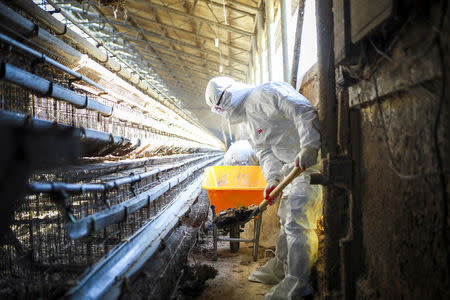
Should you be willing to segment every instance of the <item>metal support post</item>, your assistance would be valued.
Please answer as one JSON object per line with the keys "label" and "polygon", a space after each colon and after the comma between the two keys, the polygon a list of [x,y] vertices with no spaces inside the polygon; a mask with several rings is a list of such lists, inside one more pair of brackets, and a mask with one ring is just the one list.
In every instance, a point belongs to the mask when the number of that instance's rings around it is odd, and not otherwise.
{"label": "metal support post", "polygon": [[305,2],[304,0],[300,0],[298,4],[298,11],[296,31],[295,38],[293,53],[293,56],[291,72],[291,78],[290,82],[294,89],[296,89],[297,83],[297,77],[299,65],[301,50],[301,44],[303,24],[304,12],[304,8]]}
{"label": "metal support post", "polygon": [[260,10],[257,14],[257,29],[258,27],[257,40],[258,38],[257,44],[259,49],[259,53],[260,77],[260,83],[264,82],[264,63],[263,59],[264,41],[263,28],[264,30],[263,23],[263,16],[261,11]]}
{"label": "metal support post", "polygon": [[273,20],[273,0],[267,0],[266,3],[265,7],[266,21],[267,26],[266,30],[267,50],[268,50],[267,55],[268,76],[268,80],[272,82],[273,76],[273,69],[272,62],[274,49],[273,48],[272,34]]}
{"label": "metal support post", "polygon": [[263,212],[261,212],[258,217],[254,220],[254,240],[253,253],[253,257],[254,261],[257,261],[258,255],[259,241],[261,224],[262,222],[262,218]]}
{"label": "metal support post", "polygon": [[[319,82],[319,118],[321,126],[321,142],[322,157],[332,160],[336,159],[337,149],[337,119],[335,85],[334,44],[333,13],[332,9],[333,5],[333,0],[316,0],[316,17],[318,60]],[[343,198],[342,191],[334,185],[323,187],[323,207],[325,234],[324,242],[325,244],[324,252],[325,272],[327,279],[323,282],[324,286],[319,287],[324,295],[335,295],[339,299],[341,289],[340,274],[341,269],[340,262],[340,251],[339,240],[341,236],[342,221],[338,212]]]}
{"label": "metal support post", "polygon": [[283,63],[283,81],[288,82],[289,82],[290,77],[289,60],[288,49],[289,51],[288,38],[288,27],[287,20],[289,13],[288,14],[288,9],[287,0],[280,0],[281,18],[282,43]]}
{"label": "metal support post", "polygon": [[254,84],[256,84],[261,83],[258,81],[257,70],[257,64],[258,66],[257,59],[257,52],[256,37],[254,36],[252,36],[251,41],[251,47],[253,71],[254,80]]}
{"label": "metal support post", "polygon": [[211,207],[213,218],[213,254],[214,252],[213,260],[216,261],[217,261],[217,242],[218,230],[216,225],[214,222],[214,221],[216,218],[215,206],[213,204]]}

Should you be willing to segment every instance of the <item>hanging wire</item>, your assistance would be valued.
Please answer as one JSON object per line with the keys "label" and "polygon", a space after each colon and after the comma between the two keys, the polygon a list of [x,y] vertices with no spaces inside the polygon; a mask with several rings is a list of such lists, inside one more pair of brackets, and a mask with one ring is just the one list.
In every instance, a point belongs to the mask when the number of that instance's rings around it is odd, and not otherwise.
{"label": "hanging wire", "polygon": [[223,72],[222,59],[222,54],[220,48],[219,51],[219,73],[222,73]]}

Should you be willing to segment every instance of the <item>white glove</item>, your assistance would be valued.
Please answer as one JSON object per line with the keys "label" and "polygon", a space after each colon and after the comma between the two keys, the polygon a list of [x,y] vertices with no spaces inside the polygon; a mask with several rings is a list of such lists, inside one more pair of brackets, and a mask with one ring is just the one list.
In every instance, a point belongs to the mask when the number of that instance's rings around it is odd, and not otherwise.
{"label": "white glove", "polygon": [[286,177],[292,170],[295,166],[295,162],[291,162],[291,163],[284,164],[282,168],[282,172],[281,170],[283,176]]}
{"label": "white glove", "polygon": [[317,163],[317,158],[318,150],[313,148],[307,147],[305,147],[301,149],[301,150],[297,155],[295,161],[295,165],[303,170]]}

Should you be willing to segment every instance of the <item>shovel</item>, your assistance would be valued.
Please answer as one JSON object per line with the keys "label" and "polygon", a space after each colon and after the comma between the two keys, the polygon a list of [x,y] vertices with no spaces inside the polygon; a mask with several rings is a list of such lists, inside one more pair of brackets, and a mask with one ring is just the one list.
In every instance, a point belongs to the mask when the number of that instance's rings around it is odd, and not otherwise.
{"label": "shovel", "polygon": [[[300,175],[303,171],[302,169],[298,167],[294,167],[290,173],[285,177],[269,195],[269,197],[273,197],[275,198],[282,192],[285,187],[293,181],[296,177]],[[249,216],[245,221],[246,222],[250,221],[252,219],[258,215],[258,214],[266,209],[268,205],[268,201],[269,200],[265,199],[259,205]]]}

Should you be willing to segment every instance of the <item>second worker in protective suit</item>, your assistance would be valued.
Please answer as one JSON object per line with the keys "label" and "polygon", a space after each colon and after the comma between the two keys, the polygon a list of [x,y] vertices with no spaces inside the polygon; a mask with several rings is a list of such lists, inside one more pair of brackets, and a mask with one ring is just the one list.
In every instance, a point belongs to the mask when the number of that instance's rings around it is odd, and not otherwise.
{"label": "second worker in protective suit", "polygon": [[[307,99],[285,82],[269,82],[253,87],[233,80],[227,77],[218,77],[209,81],[205,94],[206,102],[214,112],[228,119],[231,124],[245,122],[249,140],[258,158],[267,184],[263,195],[272,206],[276,200],[268,198],[269,193],[278,185],[284,172],[288,173],[295,164],[303,169],[315,165],[320,144],[319,122],[316,110]],[[248,280],[276,285],[265,295],[265,299],[297,299],[313,292],[309,278],[311,266],[316,260],[318,241],[315,231],[316,221],[322,212],[322,204],[320,200],[320,188],[309,185],[305,179],[305,171],[303,175],[299,176],[286,188],[280,204],[278,214],[281,226],[276,248],[276,256],[251,274]]]}

